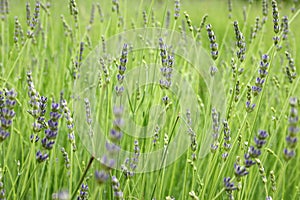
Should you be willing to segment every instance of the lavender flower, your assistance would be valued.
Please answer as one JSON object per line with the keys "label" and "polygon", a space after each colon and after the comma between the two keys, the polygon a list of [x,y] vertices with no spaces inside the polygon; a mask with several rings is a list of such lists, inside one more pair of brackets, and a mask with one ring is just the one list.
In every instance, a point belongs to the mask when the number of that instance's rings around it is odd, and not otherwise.
{"label": "lavender flower", "polygon": [[77,5],[75,1],[76,0],[70,0],[69,6],[70,12],[70,13],[73,17],[75,22],[75,27],[78,28],[78,13],[79,13]]}
{"label": "lavender flower", "polygon": [[109,176],[108,172],[103,170],[99,171],[97,171],[95,172],[95,176],[96,182],[100,185],[104,183],[108,180]]}
{"label": "lavender flower", "polygon": [[279,13],[276,0],[272,0],[272,7],[273,13],[273,17],[274,31],[276,34],[279,33],[280,29],[279,22]]}
{"label": "lavender flower", "polygon": [[120,64],[118,70],[119,68],[119,74],[122,75],[125,73],[127,60],[128,50],[128,46],[129,45],[125,44],[124,43],[121,56],[120,60]]}
{"label": "lavender flower", "polygon": [[59,112],[59,104],[53,102],[52,104],[52,108],[50,114],[50,119],[48,122],[48,129],[45,130],[45,136],[42,140],[42,145],[44,148],[49,150],[53,148],[54,143],[58,133],[58,120],[60,119],[61,115]]}
{"label": "lavender flower", "polygon": [[144,28],[146,28],[148,24],[148,19],[146,11],[144,9],[143,14]]}
{"label": "lavender flower", "polygon": [[36,153],[36,160],[40,163],[46,161],[49,157],[50,156],[46,153],[43,154],[40,150]]}
{"label": "lavender flower", "polygon": [[259,75],[256,79],[255,86],[252,86],[252,92],[254,96],[256,96],[262,91],[263,85],[265,81],[265,77],[266,77],[268,73],[269,61],[269,56],[266,54],[264,54],[260,63],[260,67],[258,71]]}
{"label": "lavender flower", "polygon": [[211,144],[211,150],[213,153],[217,150],[219,146],[219,142],[218,142],[220,126],[219,123],[219,114],[215,108],[213,108],[212,111],[212,127],[213,131],[212,135],[213,139],[213,144]]}
{"label": "lavender flower", "polygon": [[120,11],[119,10],[119,1],[117,0],[112,0],[113,6],[112,7],[112,11],[115,12],[116,11],[118,15]]}
{"label": "lavender flower", "polygon": [[69,192],[67,190],[63,190],[56,193],[53,193],[52,195],[52,199],[55,200],[69,200],[70,198]]}
{"label": "lavender flower", "polygon": [[289,21],[287,16],[283,16],[282,19],[282,23],[281,27],[283,34],[282,33],[282,38],[283,40],[287,40],[289,31]]}
{"label": "lavender flower", "polygon": [[124,77],[125,70],[126,72],[126,67],[128,51],[128,45],[124,43],[121,56],[120,61],[120,63],[118,67],[118,71],[117,78],[119,85],[115,86],[115,90],[117,94],[117,96],[122,96],[122,95],[124,91],[123,81],[125,76]]}
{"label": "lavender flower", "polygon": [[16,113],[15,114],[14,108],[16,104],[16,100],[17,92],[16,93],[14,89],[9,90],[5,91],[5,98],[2,91],[0,91],[0,120],[1,124],[0,129],[0,143],[4,141],[10,134],[10,128],[12,124],[13,118],[14,118]]}
{"label": "lavender flower", "polygon": [[298,101],[298,99],[294,97],[290,98],[290,112],[288,120],[289,123],[288,134],[286,138],[287,147],[284,150],[284,158],[287,162],[289,160],[296,155],[296,151],[295,151],[298,140],[297,135],[300,129],[299,128],[297,125],[299,121],[298,111],[297,107]]}
{"label": "lavender flower", "polygon": [[238,23],[237,21],[234,21],[234,27],[236,38],[236,45],[238,48],[239,49],[236,54],[241,63],[242,62],[245,60],[245,56],[246,46],[245,39],[242,33],[239,28]]}
{"label": "lavender flower", "polygon": [[[5,188],[4,190],[1,186],[0,189],[0,198],[1,200],[5,200],[5,191],[6,193]],[[1,185],[3,183],[1,182],[0,182]]]}
{"label": "lavender flower", "polygon": [[247,168],[236,163],[234,165],[235,175],[238,179],[238,180],[242,177],[248,175],[249,173],[247,170]]}
{"label": "lavender flower", "polygon": [[160,129],[158,125],[157,124],[154,131],[155,131],[153,138],[153,145],[155,146],[158,142],[159,137],[160,133]]}
{"label": "lavender flower", "polygon": [[[95,174],[96,181],[100,184],[105,183],[108,178],[110,170],[113,168],[116,162],[113,157],[115,155],[119,152],[120,148],[118,144],[120,141],[123,135],[122,130],[123,124],[124,126],[123,113],[123,108],[120,104],[120,106],[114,106],[113,111],[114,119],[113,123],[113,127],[110,129],[109,136],[109,140],[106,141],[106,154],[103,155],[101,159],[101,165],[103,169],[102,171],[96,171]],[[120,60],[120,64],[118,67],[118,73],[117,77],[119,85],[118,85],[114,88],[122,88],[122,90],[124,90],[123,83],[124,76],[126,69],[128,50],[127,44],[123,44],[122,54]],[[119,194],[119,191],[115,191],[115,197],[122,196],[124,195]],[[114,184],[114,179],[113,181],[113,186]],[[119,96],[123,94],[118,95],[118,97]],[[117,93],[118,94],[118,90]]]}
{"label": "lavender flower", "polygon": [[112,176],[112,186],[114,193],[115,198],[118,199],[122,200],[124,199],[123,197],[123,193],[120,188],[120,184],[118,179],[114,176]]}
{"label": "lavender flower", "polygon": [[133,177],[135,173],[134,172],[137,166],[139,159],[140,153],[140,149],[139,144],[137,140],[135,140],[134,143],[134,154],[132,158],[126,158],[124,164],[121,166],[123,173],[127,179],[128,178]]}
{"label": "lavender flower", "polygon": [[231,139],[230,134],[230,129],[227,121],[225,119],[223,122],[224,129],[223,130],[224,136],[224,140],[223,147],[225,151],[222,155],[222,157],[225,161],[227,159],[229,152],[231,148],[231,142],[230,144]]}
{"label": "lavender flower", "polygon": [[246,107],[246,111],[250,113],[251,112],[253,111],[256,105],[256,104],[251,103],[252,101],[252,89],[250,85],[247,85],[247,96]]}
{"label": "lavender flower", "polygon": [[104,20],[104,15],[102,11],[101,6],[98,2],[97,5],[96,3],[97,8],[100,18],[100,22],[103,22]]}
{"label": "lavender flower", "polygon": [[[238,182],[239,182],[238,187],[240,190],[241,186],[241,178],[249,174],[249,170],[248,169],[255,164],[258,163],[259,166],[261,170],[261,175],[263,176],[263,180],[265,180],[265,174],[261,164],[259,159],[258,158],[261,154],[261,150],[262,146],[266,143],[265,139],[269,136],[267,132],[263,130],[259,130],[257,136],[254,137],[255,147],[254,146],[250,146],[247,153],[245,153],[244,158],[244,165],[241,164],[241,160],[238,156],[237,159],[235,163],[234,164],[234,172]],[[224,181],[225,186],[226,188],[226,184],[229,189],[230,192],[231,185],[234,189],[235,188],[233,184],[230,183],[230,178],[225,178]]]}
{"label": "lavender flower", "polygon": [[162,64],[161,73],[163,76],[165,78],[160,80],[160,84],[161,88],[165,89],[169,89],[170,88],[172,83],[171,78],[172,80],[172,75],[174,60],[174,56],[167,53],[167,47],[164,43],[162,38],[159,39],[160,53]]}
{"label": "lavender flower", "polygon": [[235,190],[237,190],[237,188],[231,180],[231,178],[229,177],[225,177],[223,180],[224,185],[226,193],[228,194],[229,198],[229,199],[233,199],[232,192]]}
{"label": "lavender flower", "polygon": [[218,45],[216,41],[216,37],[214,33],[214,31],[212,31],[212,25],[210,24],[209,23],[206,27],[206,28],[208,35],[210,43],[211,53],[211,55],[214,61],[215,60],[218,58]]}
{"label": "lavender flower", "polygon": [[179,18],[180,14],[180,0],[175,0],[174,16],[175,20],[177,20]]}
{"label": "lavender flower", "polygon": [[295,64],[294,60],[291,55],[287,50],[285,53],[285,54],[288,61],[288,66],[286,66],[286,73],[289,81],[291,84],[296,77],[297,76]]}
{"label": "lavender flower", "polygon": [[88,99],[86,97],[84,101],[85,101],[86,118],[86,121],[89,126],[92,124],[91,111],[90,103]]}
{"label": "lavender flower", "polygon": [[228,18],[231,19],[232,15],[232,1],[230,0],[228,0],[228,12],[229,10]]}
{"label": "lavender flower", "polygon": [[274,170],[270,171],[270,177],[272,186],[271,190],[272,188],[272,192],[275,192],[277,190],[276,187],[276,181],[274,171],[272,171]]}
{"label": "lavender flower", "polygon": [[262,11],[263,17],[262,24],[264,24],[266,22],[268,14],[268,0],[263,0],[262,3]]}
{"label": "lavender flower", "polygon": [[64,148],[62,146],[61,151],[62,152],[65,162],[65,166],[68,170],[70,167],[70,161],[68,155],[68,154]]}
{"label": "lavender flower", "polygon": [[39,139],[38,135],[37,135],[42,129],[47,127],[47,123],[45,121],[45,116],[47,104],[47,97],[41,96],[39,94],[36,90],[32,79],[32,75],[31,72],[28,72],[27,75],[28,95],[30,99],[29,104],[32,110],[28,110],[28,113],[32,115],[34,117],[34,121],[32,125],[34,134],[33,133],[30,137],[31,142],[37,142]]}
{"label": "lavender flower", "polygon": [[186,112],[187,121],[188,127],[188,133],[190,137],[190,141],[191,141],[190,147],[192,151],[192,153],[191,157],[193,161],[195,161],[197,157],[196,158],[196,153],[198,146],[196,135],[194,131],[193,131],[191,127],[192,125],[191,113],[189,109]]}
{"label": "lavender flower", "polygon": [[67,105],[67,101],[63,99],[61,101],[62,110],[64,114],[64,116],[66,120],[68,132],[68,138],[70,143],[71,143],[73,151],[76,151],[77,149],[75,141],[74,126],[74,121],[70,110]]}
{"label": "lavender flower", "polygon": [[[45,135],[45,136],[41,141],[41,143],[44,149],[46,150],[50,150],[52,149],[54,144],[55,144],[55,140],[57,136],[58,132],[58,121],[61,117],[61,114],[59,113],[60,109],[60,105],[57,103],[53,102],[51,108],[50,116],[50,120],[48,120],[47,125],[48,128],[44,131]],[[38,162],[42,162],[46,160],[46,159],[50,156],[46,153],[43,154],[40,150],[36,153],[36,158]]]}
{"label": "lavender flower", "polygon": [[30,11],[31,11],[30,7],[30,3],[28,2],[26,2],[26,17],[27,21],[26,21],[28,26],[30,26],[31,22],[31,15]]}
{"label": "lavender flower", "polygon": [[206,13],[202,18],[200,24],[198,29],[197,27],[197,36],[196,41],[200,41],[201,37],[201,33],[203,28],[204,28],[208,15]]}
{"label": "lavender flower", "polygon": [[251,27],[250,42],[250,44],[253,40],[254,39],[255,39],[259,30],[261,29],[260,25],[259,21],[260,23],[260,18],[258,17],[256,17],[255,21],[255,25],[254,29],[253,27]]}
{"label": "lavender flower", "polygon": [[184,12],[185,18],[186,20],[190,31],[193,32],[194,28],[193,27],[192,22],[189,15],[188,16],[187,12]]}
{"label": "lavender flower", "polygon": [[6,199],[5,196],[5,192],[6,192],[4,188],[4,185],[2,181],[3,181],[2,168],[0,168],[0,198],[1,200],[5,200]]}
{"label": "lavender flower", "polygon": [[88,198],[88,185],[86,184],[82,184],[80,189],[79,196],[78,195],[77,200],[87,200]]}

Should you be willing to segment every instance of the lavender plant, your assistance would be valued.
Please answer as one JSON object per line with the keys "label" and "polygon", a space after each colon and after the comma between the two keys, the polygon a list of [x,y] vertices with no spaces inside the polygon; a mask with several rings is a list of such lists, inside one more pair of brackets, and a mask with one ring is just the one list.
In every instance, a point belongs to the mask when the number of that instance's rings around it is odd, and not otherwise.
{"label": "lavender plant", "polygon": [[[299,50],[297,32],[300,11],[297,1],[239,1],[153,1],[149,4],[145,1],[108,1],[98,2],[93,0],[60,2],[52,1],[17,1],[0,0],[0,42],[0,81],[1,85],[0,100],[0,199],[206,199],[298,199],[299,164],[297,135],[299,131],[298,109],[299,105]],[[208,90],[210,83],[205,81],[206,76],[213,77],[215,82],[221,83],[226,95],[219,97],[217,92],[214,97],[222,100],[221,108],[226,107],[226,113],[222,113],[218,108],[211,113],[213,107]],[[103,145],[105,152],[90,154],[89,148],[81,139],[83,133],[92,140],[100,137],[100,132],[105,134],[105,140],[92,143]],[[96,83],[90,84],[83,92],[72,87],[79,81],[92,81],[81,72],[95,65]],[[85,102],[86,111],[77,117],[75,103],[81,95],[93,88],[97,88]],[[193,105],[184,92],[175,95],[176,89],[182,87],[182,80],[190,85],[199,105]],[[124,33],[142,31],[146,31],[137,38],[123,38]],[[141,172],[153,163],[165,166],[156,171]],[[146,155],[165,154],[165,161],[154,157],[149,164]],[[176,131],[184,132],[178,143],[173,143],[177,136]],[[156,109],[166,115],[158,118],[152,115]],[[125,151],[131,151],[131,156],[117,159]],[[201,62],[195,65],[192,61],[197,56],[201,56]],[[252,133],[264,126],[268,131],[260,131],[253,137]],[[131,51],[131,44],[146,44]],[[213,132],[207,131],[212,128],[204,125],[212,119]],[[91,61],[88,57],[97,49],[95,60]],[[126,120],[131,120],[138,128],[132,129]],[[208,58],[212,58],[208,69],[201,71],[207,63]],[[208,57],[193,51],[194,47],[200,51],[206,52]],[[81,120],[89,128],[81,132]],[[152,45],[157,44],[160,55],[156,54]],[[190,142],[184,151],[180,142]],[[185,123],[193,129],[178,125],[186,119]],[[63,91],[59,102],[52,101]],[[140,67],[141,71],[133,77],[136,67]],[[210,144],[214,153],[202,154],[210,149]],[[182,104],[191,110],[181,110]],[[96,126],[102,131],[94,131],[92,126]],[[123,170],[113,169],[123,164]],[[181,156],[169,162],[176,154]],[[177,30],[180,37],[175,41]],[[171,151],[172,144],[177,148]],[[251,143],[248,138],[255,138]]]}

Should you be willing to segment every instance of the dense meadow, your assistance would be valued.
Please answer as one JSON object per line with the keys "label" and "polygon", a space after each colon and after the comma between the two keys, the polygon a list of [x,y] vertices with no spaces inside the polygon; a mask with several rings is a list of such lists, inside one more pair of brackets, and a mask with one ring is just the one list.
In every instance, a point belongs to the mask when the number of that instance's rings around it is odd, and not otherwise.
{"label": "dense meadow", "polygon": [[0,27],[0,124],[0,199],[146,199],[192,199],[196,200],[241,199],[300,199],[300,166],[299,147],[297,143],[300,124],[298,111],[300,104],[299,74],[300,42],[300,5],[298,1],[268,0],[186,0],[65,0],[61,1],[47,0],[0,0],[1,23]]}

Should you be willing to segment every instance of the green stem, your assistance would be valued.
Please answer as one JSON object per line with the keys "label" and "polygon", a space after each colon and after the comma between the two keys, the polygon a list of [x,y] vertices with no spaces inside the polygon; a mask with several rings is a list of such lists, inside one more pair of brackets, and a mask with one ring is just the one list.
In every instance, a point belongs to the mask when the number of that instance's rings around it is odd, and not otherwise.
{"label": "green stem", "polygon": [[80,186],[84,180],[85,177],[95,158],[92,154],[92,156],[90,158],[89,162],[82,175],[79,182],[78,183],[74,191],[73,192],[71,199],[71,200],[74,199],[75,199],[75,197],[79,188],[80,188]]}

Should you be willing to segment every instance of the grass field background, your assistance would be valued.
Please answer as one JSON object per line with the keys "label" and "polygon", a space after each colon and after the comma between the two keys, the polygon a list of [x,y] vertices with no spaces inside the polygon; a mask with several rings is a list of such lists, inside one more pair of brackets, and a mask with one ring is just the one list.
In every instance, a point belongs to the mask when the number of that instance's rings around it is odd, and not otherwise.
{"label": "grass field background", "polygon": [[[298,75],[290,81],[286,68],[299,74],[300,40],[300,28],[299,3],[277,1],[280,28],[283,15],[288,17],[288,39],[282,40],[283,31],[274,32],[272,1],[266,0],[268,4],[266,23],[262,24],[263,14],[263,4],[261,0],[252,2],[232,0],[232,11],[228,12],[228,0],[180,1],[180,18],[174,19],[174,1],[127,0],[113,1],[40,1],[40,9],[34,23],[34,15],[37,1],[8,1],[8,13],[6,13],[5,1],[1,1],[1,29],[0,80],[3,99],[17,102],[13,107],[1,101],[1,129],[11,134],[0,142],[0,199],[146,199],[272,199],[300,199],[299,144],[288,146],[297,153],[289,160],[284,159],[284,148],[288,147],[286,138],[292,131],[289,127],[295,127],[293,138],[297,138],[296,134],[299,127],[298,113],[300,93]],[[225,91],[225,112],[215,124],[212,118],[212,106],[207,86],[201,77],[183,57],[175,56],[174,68],[180,72],[181,77],[186,78],[196,93],[198,105],[188,105],[193,116],[193,111],[198,109],[197,121],[191,119],[192,123],[198,125],[190,132],[186,126],[187,137],[198,144],[194,149],[190,148],[170,165],[152,172],[136,173],[129,178],[120,170],[108,170],[109,178],[105,183],[99,184],[99,177],[95,177],[95,172],[103,170],[104,165],[100,163],[97,156],[91,154],[80,138],[86,133],[79,132],[78,121],[73,122],[74,98],[77,94],[73,87],[76,82],[82,66],[86,66],[85,60],[96,47],[102,49],[104,44],[112,37],[125,31],[141,28],[165,28],[194,39],[199,48],[205,50],[207,55],[211,55],[210,42],[206,29],[207,24],[211,24],[218,44],[218,58],[214,61],[220,78]],[[151,106],[158,104],[166,114],[166,122],[161,124],[157,121],[160,130],[155,137],[155,129],[147,129],[154,136],[147,138],[135,138],[124,134],[118,144],[120,148],[136,153],[134,148],[138,145],[138,154],[166,148],[172,141],[173,130],[177,128],[177,121],[189,120],[185,113],[179,113],[181,94],[174,94],[167,90],[161,90],[158,85],[151,87],[140,86],[139,91],[130,96],[122,95],[131,102],[132,110],[124,112],[122,117],[133,116],[137,124],[147,125],[151,119],[149,114]],[[99,117],[92,120],[104,129],[107,139],[115,118],[111,101],[114,95],[123,44],[116,51],[119,55],[104,58],[107,75],[103,68],[96,72],[100,74],[98,95],[96,100],[89,99],[98,107],[90,109]],[[161,64],[160,50],[158,44],[159,38],[150,38],[157,42],[157,49],[133,52],[128,53],[127,70],[152,63]],[[249,147],[256,145],[254,138],[260,130],[266,130],[268,134],[266,142],[261,149],[261,154],[255,164],[246,170],[249,174],[237,172],[234,163],[244,167],[244,155],[249,151]],[[47,150],[40,144],[46,130],[52,128],[48,121],[56,111],[52,107],[52,102],[60,103],[58,126],[58,134],[51,150]],[[213,153],[193,159],[192,154],[198,155],[206,135],[211,135],[212,126],[217,127],[219,148]],[[250,88],[255,84],[263,54],[269,55],[267,74],[260,93],[256,97]],[[48,100],[45,110],[45,127],[34,134],[33,123],[39,120],[29,113],[41,109],[40,96],[46,96]],[[242,63],[236,56],[237,49],[233,21],[237,21],[246,45],[245,59]],[[11,120],[2,109],[15,109],[12,124],[7,127],[4,120]],[[231,141],[224,139],[223,119],[229,123]],[[36,154],[39,150],[50,157],[41,163],[37,161]],[[256,106],[252,112],[247,112],[245,104],[249,97]],[[260,25],[256,37],[251,39],[251,28],[255,30],[255,23],[258,16]],[[164,95],[168,95],[173,103],[164,105],[161,100]],[[235,186],[224,185],[224,177],[230,177]],[[33,134],[40,137],[39,142],[31,142],[30,137]],[[197,31],[205,14],[207,18],[201,31]],[[30,7],[29,26],[27,22],[26,2]],[[290,106],[292,97],[299,98],[295,106]],[[8,95],[12,88],[17,94],[16,98]],[[232,145],[227,151],[223,146],[224,141]],[[280,38],[278,45],[274,45],[274,35]],[[75,140],[70,140],[69,134],[73,134],[73,124]],[[221,154],[228,153],[227,159],[223,159]],[[82,120],[86,121],[86,113],[82,113]],[[111,10],[119,5],[119,12]],[[294,63],[287,59],[287,51]],[[192,32],[187,20],[191,20]],[[153,145],[156,136],[159,143]],[[165,44],[169,46],[178,46],[178,44]],[[138,84],[138,80],[127,80]],[[35,34],[28,37],[28,31]],[[191,49],[187,45],[186,52]],[[66,107],[61,104],[67,102]]]}

